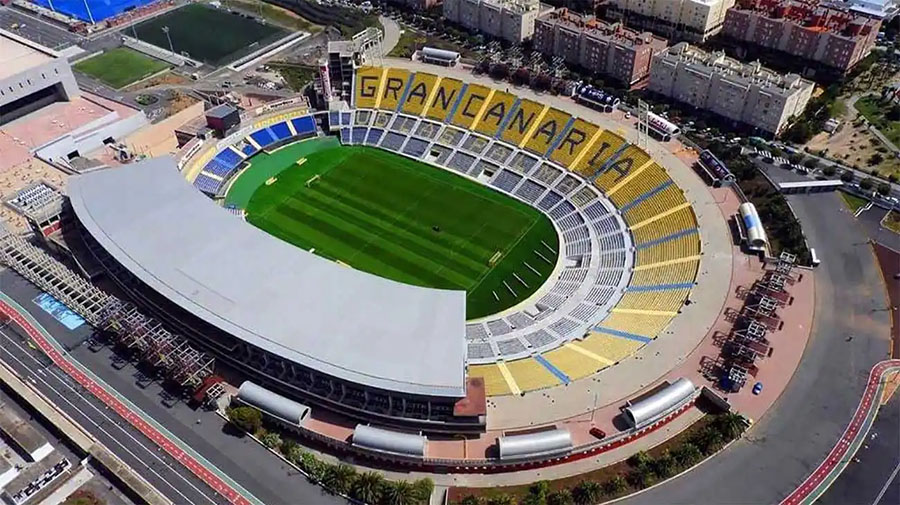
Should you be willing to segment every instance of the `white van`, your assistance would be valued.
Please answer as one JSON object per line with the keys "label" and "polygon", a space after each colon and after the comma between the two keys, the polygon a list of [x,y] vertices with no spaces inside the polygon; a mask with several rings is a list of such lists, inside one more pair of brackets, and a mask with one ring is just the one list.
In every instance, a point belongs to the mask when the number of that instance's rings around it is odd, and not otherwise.
{"label": "white van", "polygon": [[818,257],[814,248],[810,248],[811,263],[812,267],[817,267],[821,262],[821,261]]}

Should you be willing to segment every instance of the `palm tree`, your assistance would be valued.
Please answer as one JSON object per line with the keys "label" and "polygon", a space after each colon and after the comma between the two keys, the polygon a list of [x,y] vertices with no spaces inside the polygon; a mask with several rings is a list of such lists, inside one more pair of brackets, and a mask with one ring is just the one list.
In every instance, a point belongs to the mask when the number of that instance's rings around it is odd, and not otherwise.
{"label": "palm tree", "polygon": [[418,501],[424,503],[429,503],[434,490],[434,482],[428,477],[416,480],[413,484]]}
{"label": "palm tree", "polygon": [[329,465],[323,476],[323,483],[325,487],[339,494],[344,494],[348,493],[352,486],[356,477],[356,470],[351,466],[344,464]]}
{"label": "palm tree", "polygon": [[616,495],[623,492],[627,487],[627,482],[621,475],[617,475],[612,478],[604,483],[603,487],[605,492],[610,495]]}
{"label": "palm tree", "polygon": [[512,496],[507,494],[501,494],[488,498],[486,505],[515,505],[515,502]]}
{"label": "palm tree", "polygon": [[413,505],[417,502],[416,497],[415,489],[413,485],[407,481],[388,482],[383,486],[383,490],[380,502],[380,505]]}
{"label": "palm tree", "polygon": [[732,411],[720,415],[717,420],[716,424],[725,439],[730,441],[738,437],[746,430],[749,425],[748,421],[740,414]]}
{"label": "palm tree", "polygon": [[652,465],[654,473],[659,477],[665,479],[675,473],[675,460],[667,450],[665,453],[654,461]]}
{"label": "palm tree", "polygon": [[553,492],[548,495],[547,500],[547,505],[573,505],[573,499],[571,493],[568,489],[564,488]]}
{"label": "palm tree", "polygon": [[692,466],[700,460],[703,456],[702,452],[692,443],[688,442],[684,442],[673,451],[673,455],[678,464],[685,468]]}
{"label": "palm tree", "polygon": [[372,505],[379,501],[381,491],[383,486],[384,480],[380,474],[373,472],[365,472],[356,477],[351,488],[351,493],[353,497],[362,502]]}
{"label": "palm tree", "polygon": [[576,505],[592,505],[598,502],[602,489],[600,484],[594,481],[581,481],[573,488],[572,493],[573,498]]}

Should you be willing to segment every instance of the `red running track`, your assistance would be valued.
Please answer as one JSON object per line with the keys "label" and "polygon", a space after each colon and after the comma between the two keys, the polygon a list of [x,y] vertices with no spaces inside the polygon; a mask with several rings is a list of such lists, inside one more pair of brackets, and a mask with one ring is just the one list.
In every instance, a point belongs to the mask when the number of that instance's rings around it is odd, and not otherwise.
{"label": "red running track", "polygon": [[166,437],[155,428],[127,407],[119,400],[74,366],[55,349],[34,326],[29,323],[20,313],[5,302],[0,301],[0,312],[4,313],[17,323],[40,348],[56,365],[102,402],[204,482],[234,505],[251,505],[250,501]]}
{"label": "red running track", "polygon": [[875,365],[870,372],[866,388],[854,415],[841,437],[826,458],[803,483],[781,502],[781,505],[796,505],[803,502],[810,494],[819,489],[830,475],[840,468],[839,465],[851,449],[856,438],[862,434],[861,429],[865,426],[867,418],[872,411],[878,407],[880,400],[876,396],[879,392],[879,386],[884,372],[891,368],[900,367],[900,360],[886,360]]}

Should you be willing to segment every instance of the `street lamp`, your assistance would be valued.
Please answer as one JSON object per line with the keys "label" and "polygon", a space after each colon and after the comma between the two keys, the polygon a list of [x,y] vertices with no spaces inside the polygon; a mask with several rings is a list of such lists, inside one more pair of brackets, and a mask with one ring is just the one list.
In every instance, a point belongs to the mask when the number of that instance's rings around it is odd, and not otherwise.
{"label": "street lamp", "polygon": [[170,53],[174,54],[174,50],[172,42],[169,34],[170,30],[168,26],[162,26],[161,28],[162,30],[166,35],[170,49]]}

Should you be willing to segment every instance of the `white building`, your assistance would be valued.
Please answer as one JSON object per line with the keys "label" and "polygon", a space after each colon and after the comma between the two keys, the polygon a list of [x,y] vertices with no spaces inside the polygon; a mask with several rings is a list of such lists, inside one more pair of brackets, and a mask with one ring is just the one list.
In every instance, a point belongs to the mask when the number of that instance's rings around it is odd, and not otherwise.
{"label": "white building", "polygon": [[727,10],[735,4],[735,0],[607,0],[608,14],[613,18],[627,20],[630,27],[653,31],[668,37],[676,37],[698,42],[704,41],[721,31]]}
{"label": "white building", "polygon": [[850,10],[863,14],[867,16],[883,20],[886,22],[891,18],[897,15],[900,8],[897,0],[846,0]]}
{"label": "white building", "polygon": [[782,132],[791,117],[802,113],[810,98],[814,87],[813,83],[795,74],[779,74],[762,66],[757,62],[746,64],[725,56],[723,52],[707,52],[682,42],[654,56],[650,72],[649,90],[672,98],[678,101],[760,129],[776,135]]}
{"label": "white building", "polygon": [[445,18],[470,30],[477,31],[493,37],[500,38],[513,43],[519,43],[532,37],[534,30],[534,22],[543,9],[539,0],[443,0],[443,13]]}
{"label": "white building", "polygon": [[0,126],[57,101],[69,101],[79,96],[79,90],[66,58],[52,50],[7,31],[0,30]]}

